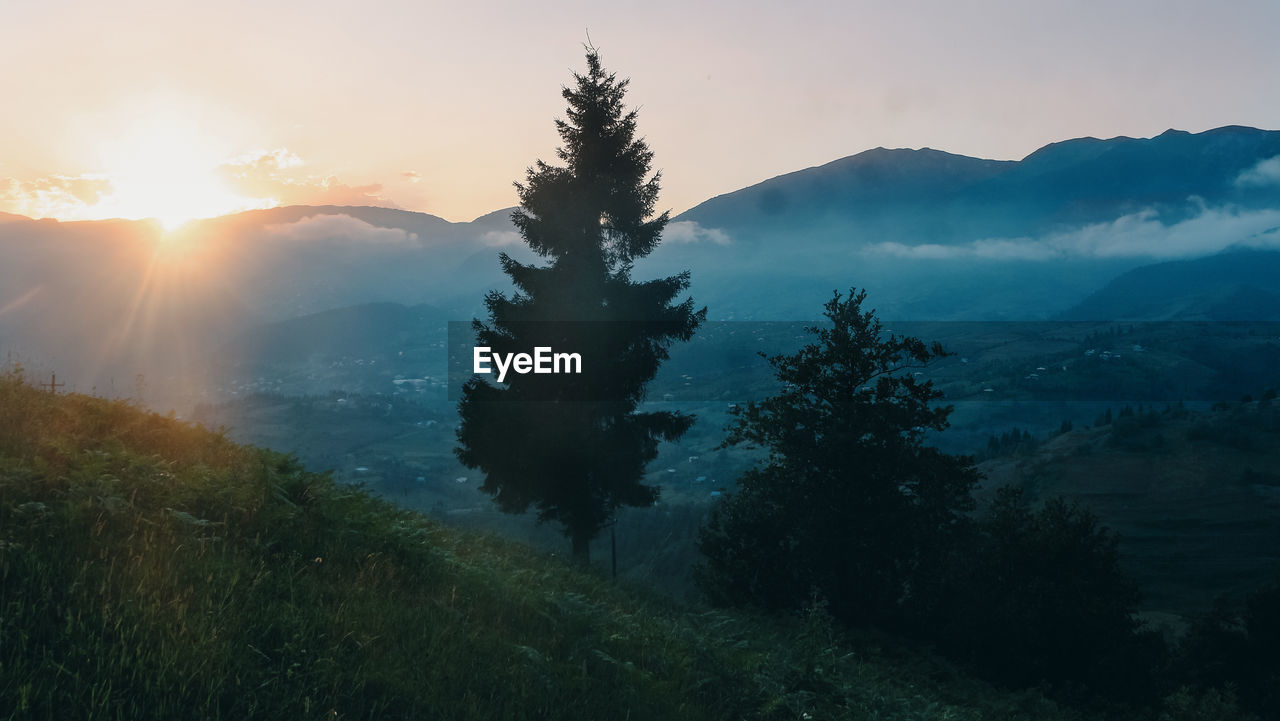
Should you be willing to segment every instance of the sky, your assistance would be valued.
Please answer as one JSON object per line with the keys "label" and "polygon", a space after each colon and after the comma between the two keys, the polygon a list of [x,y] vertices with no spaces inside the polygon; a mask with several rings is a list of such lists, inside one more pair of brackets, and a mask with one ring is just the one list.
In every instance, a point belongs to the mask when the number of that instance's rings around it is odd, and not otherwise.
{"label": "sky", "polygon": [[237,210],[283,204],[383,205],[464,221],[517,203],[513,184],[537,158],[552,160],[558,141],[552,121],[564,114],[560,90],[583,65],[583,45],[590,37],[607,68],[631,79],[628,97],[663,175],[660,207],[679,212],[713,196],[875,147],[927,147],[986,158],[1017,159],[1050,142],[1076,137],[1153,136],[1171,127],[1196,132],[1232,123],[1279,130],[1280,2],[948,2],[579,2],[330,2],[4,0],[0,34],[0,212],[64,219],[157,217],[168,224]]}

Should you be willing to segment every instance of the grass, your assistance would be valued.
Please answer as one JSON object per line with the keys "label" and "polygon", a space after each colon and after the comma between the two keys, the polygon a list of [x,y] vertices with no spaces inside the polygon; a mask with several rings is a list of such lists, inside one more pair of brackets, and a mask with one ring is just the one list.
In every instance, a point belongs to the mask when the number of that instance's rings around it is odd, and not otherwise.
{"label": "grass", "polygon": [[491,719],[568,718],[597,719],[1074,719],[1035,692],[1005,693],[968,678],[941,661],[887,638],[838,632],[819,602],[802,618],[778,620],[684,605],[610,582],[495,536],[452,530],[306,469],[291,457],[235,444],[219,434],[105,399],[37,392],[13,372],[0,379],[0,719],[369,719],[406,718]]}

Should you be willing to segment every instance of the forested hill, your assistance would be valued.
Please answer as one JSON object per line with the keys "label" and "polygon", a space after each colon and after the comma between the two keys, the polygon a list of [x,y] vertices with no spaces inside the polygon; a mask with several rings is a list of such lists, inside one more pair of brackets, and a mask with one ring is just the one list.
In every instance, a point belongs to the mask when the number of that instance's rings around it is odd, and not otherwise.
{"label": "forested hill", "polygon": [[1121,556],[1127,571],[1142,585],[1145,609],[1191,617],[1209,611],[1221,595],[1240,597],[1275,578],[1280,561],[1280,447],[1280,412],[1274,389],[1238,402],[1220,402],[1211,410],[1190,411],[1180,405],[1119,405],[1098,415],[1091,426],[1063,431],[1049,438],[991,445],[996,452],[982,464],[987,495],[1006,483],[1025,488],[1037,501],[1063,496],[1086,505],[1120,535]]}
{"label": "forested hill", "polygon": [[[1109,319],[1116,320],[1271,321],[1280,318],[1280,250],[1237,249],[1208,257],[1159,263],[1140,267],[1124,273],[1058,317],[1064,320]],[[1280,237],[1280,227],[1269,232],[1272,237]]]}

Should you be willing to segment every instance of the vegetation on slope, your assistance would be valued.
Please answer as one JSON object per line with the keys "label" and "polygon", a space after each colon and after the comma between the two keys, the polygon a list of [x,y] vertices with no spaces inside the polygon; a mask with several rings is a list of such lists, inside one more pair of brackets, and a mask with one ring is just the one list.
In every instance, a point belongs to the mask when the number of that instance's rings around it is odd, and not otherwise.
{"label": "vegetation on slope", "polygon": [[56,396],[24,386],[17,372],[0,379],[0,718],[648,718],[681,719],[719,718],[1050,719],[1071,717],[1035,693],[1002,694],[885,637],[838,633],[820,603],[799,618],[778,620],[678,606],[582,573],[516,544],[445,528],[304,468],[290,457],[234,444],[224,436],[110,401],[83,396]]}
{"label": "vegetation on slope", "polygon": [[1280,567],[1279,522],[1280,494],[1280,404],[1276,404],[1274,389],[1231,403],[1219,403],[1211,410],[1191,410],[1180,406],[1124,406],[1099,414],[1091,426],[1063,427],[1063,431],[1048,438],[1036,438],[1017,430],[992,438],[990,458],[979,467],[987,478],[979,500],[991,497],[1003,485],[1024,488],[1030,500],[1039,501],[1062,496],[1085,505],[1120,536],[1120,548],[1126,569],[1144,589],[1144,610],[1185,616],[1209,610],[1220,593],[1243,595],[1272,579]]}

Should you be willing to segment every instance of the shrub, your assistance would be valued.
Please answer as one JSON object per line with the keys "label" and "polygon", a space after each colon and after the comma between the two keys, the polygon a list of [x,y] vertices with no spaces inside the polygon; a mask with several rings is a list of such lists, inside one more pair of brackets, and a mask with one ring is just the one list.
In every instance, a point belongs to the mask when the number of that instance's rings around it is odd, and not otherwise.
{"label": "shrub", "polygon": [[950,569],[949,601],[936,607],[932,626],[948,653],[972,664],[987,676],[1016,687],[1048,682],[1064,689],[1076,688],[1120,698],[1142,695],[1152,687],[1149,673],[1161,650],[1155,636],[1139,634],[1133,615],[1139,598],[1136,584],[1120,570],[1116,535],[1101,525],[1090,511],[1060,499],[1050,501],[1036,512],[1026,506],[1020,489],[1001,488],[987,514],[977,523],[969,545],[959,548]]}

